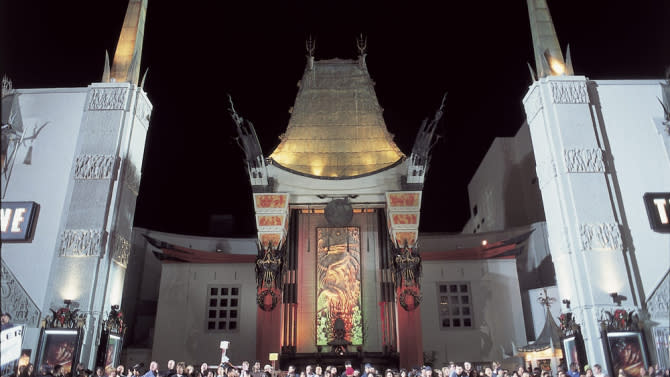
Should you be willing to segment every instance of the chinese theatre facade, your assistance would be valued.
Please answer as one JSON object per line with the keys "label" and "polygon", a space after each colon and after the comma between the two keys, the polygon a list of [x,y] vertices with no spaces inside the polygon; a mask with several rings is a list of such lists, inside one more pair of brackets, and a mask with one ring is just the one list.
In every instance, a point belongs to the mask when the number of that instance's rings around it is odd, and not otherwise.
{"label": "chinese theatre facade", "polygon": [[310,363],[319,355],[344,356],[356,360],[379,358],[380,362],[409,366],[422,364],[420,303],[422,298],[420,286],[421,260],[417,248],[422,188],[435,128],[444,110],[441,106],[432,121],[422,124],[411,156],[407,158],[394,143],[386,127],[365,61],[365,40],[359,40],[360,57],[356,60],[335,59],[315,61],[310,45],[307,64],[287,129],[276,149],[267,158],[263,156],[252,124],[238,115],[231,104],[230,112],[237,126],[240,143],[244,151],[253,192],[259,250],[255,266],[257,283],[256,356],[260,359],[278,351],[281,365]]}

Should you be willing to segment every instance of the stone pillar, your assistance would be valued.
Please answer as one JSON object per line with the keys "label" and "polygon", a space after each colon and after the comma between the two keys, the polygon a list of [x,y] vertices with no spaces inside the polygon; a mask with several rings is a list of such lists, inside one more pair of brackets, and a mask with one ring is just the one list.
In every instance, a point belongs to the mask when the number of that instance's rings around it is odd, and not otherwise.
{"label": "stone pillar", "polygon": [[[602,342],[599,321],[603,310],[615,310],[611,293],[615,292],[628,298],[622,308],[630,310],[632,305],[639,305],[634,289],[628,281],[635,281],[629,275],[626,258],[627,242],[622,236],[621,214],[616,197],[612,165],[607,148],[606,136],[598,116],[599,109],[589,86],[590,82],[584,76],[550,76],[536,81],[523,99],[536,159],[536,169],[545,211],[550,251],[556,268],[556,276],[561,300],[570,299],[573,313],[581,324],[589,365],[598,363],[607,369],[607,356]],[[616,372],[608,371],[610,376]]]}
{"label": "stone pillar", "polygon": [[121,304],[121,295],[130,246],[130,240],[137,194],[139,189],[140,173],[151,105],[141,88],[128,83],[97,83],[89,86],[79,133],[60,233],[60,242],[56,247],[57,257],[49,279],[49,291],[51,295],[46,301],[52,307],[61,307],[64,298],[77,303],[81,312],[89,313],[80,359],[86,366],[93,367],[100,329],[100,322],[113,304]]}

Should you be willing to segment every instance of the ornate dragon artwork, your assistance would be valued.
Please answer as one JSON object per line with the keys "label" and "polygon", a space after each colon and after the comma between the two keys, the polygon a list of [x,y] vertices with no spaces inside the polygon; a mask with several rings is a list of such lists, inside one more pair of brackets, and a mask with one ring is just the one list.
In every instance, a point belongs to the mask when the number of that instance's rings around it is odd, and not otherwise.
{"label": "ornate dragon artwork", "polygon": [[361,306],[360,232],[358,227],[346,227],[342,228],[317,228],[317,311],[316,316],[317,334],[317,345],[329,345],[335,348],[350,345],[359,345],[363,342]]}
{"label": "ornate dragon artwork", "polygon": [[119,309],[119,305],[112,305],[109,313],[106,320],[102,321],[103,330],[104,329],[111,333],[120,334],[124,334],[126,330],[126,326],[123,319],[123,312]]}
{"label": "ornate dragon artwork", "polygon": [[560,330],[561,330],[561,336],[565,337],[575,335],[581,332],[580,325],[576,321],[572,312],[568,312],[562,314],[558,317]]}
{"label": "ornate dragon artwork", "polygon": [[57,310],[50,309],[53,315],[46,316],[42,323],[43,327],[54,328],[61,328],[76,329],[85,326],[87,314],[81,313],[79,309],[70,310],[70,302],[66,302],[66,307],[63,307]]}
{"label": "ornate dragon artwork", "polygon": [[613,313],[607,310],[603,311],[599,320],[602,330],[611,331],[641,331],[641,326],[639,318],[635,311],[627,311],[624,309],[616,309]]}
{"label": "ornate dragon artwork", "polygon": [[257,297],[257,303],[260,308],[265,311],[271,311],[275,308],[279,301],[279,286],[283,263],[282,259],[278,251],[273,251],[272,244],[266,249],[261,251],[262,255],[258,257],[256,261]]}
{"label": "ornate dragon artwork", "polygon": [[398,300],[401,307],[407,311],[411,311],[415,309],[420,305],[422,298],[420,291],[420,286],[419,279],[421,275],[421,258],[415,248],[404,246],[395,256],[393,260],[394,273],[393,277],[397,292]]}

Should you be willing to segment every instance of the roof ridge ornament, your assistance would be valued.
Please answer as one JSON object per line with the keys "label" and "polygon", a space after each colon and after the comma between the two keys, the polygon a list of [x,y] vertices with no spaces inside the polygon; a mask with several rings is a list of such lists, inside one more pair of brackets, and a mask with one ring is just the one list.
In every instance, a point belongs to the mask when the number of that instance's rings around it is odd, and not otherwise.
{"label": "roof ridge ornament", "polygon": [[308,64],[308,69],[311,70],[313,69],[314,61],[314,55],[316,43],[316,42],[312,37],[310,33],[305,43],[305,48],[306,48]]}
{"label": "roof ridge ornament", "polygon": [[574,75],[569,49],[569,45],[566,52],[567,60],[565,60],[560,48],[557,36],[546,0],[527,0],[532,38],[536,65],[537,79],[549,76]]}
{"label": "roof ridge ornament", "polygon": [[245,162],[247,166],[249,178],[252,186],[267,186],[268,182],[266,164],[259,141],[252,122],[240,116],[236,111],[232,100],[232,96],[228,93],[228,98],[230,105],[228,110],[236,126],[237,136],[236,141],[245,154]]}
{"label": "roof ridge ornament", "polygon": [[365,61],[367,54],[367,36],[364,36],[363,33],[359,33],[361,34],[356,38],[357,48],[359,52],[359,64],[361,68],[366,68],[366,59]]}
{"label": "roof ridge ornament", "polygon": [[433,147],[442,136],[434,134],[443,115],[448,92],[444,93],[441,103],[432,120],[429,122],[429,118],[425,118],[422,123],[416,137],[409,160],[407,180],[407,184],[423,184],[425,179],[425,175],[429,167],[430,157],[430,152]]}

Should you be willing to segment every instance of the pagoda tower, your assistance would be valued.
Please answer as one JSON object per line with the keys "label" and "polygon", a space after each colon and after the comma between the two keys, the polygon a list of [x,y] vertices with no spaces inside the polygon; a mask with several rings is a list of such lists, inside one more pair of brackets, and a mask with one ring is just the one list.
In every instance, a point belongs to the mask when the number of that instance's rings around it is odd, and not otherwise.
{"label": "pagoda tower", "polygon": [[262,359],[279,350],[280,365],[303,364],[300,360],[313,360],[315,355],[334,355],[355,361],[370,360],[391,360],[403,367],[421,365],[423,361],[420,309],[421,292],[420,283],[421,260],[417,245],[423,183],[428,167],[435,129],[442,115],[443,103],[432,120],[423,122],[409,158],[397,147],[387,129],[366,64],[366,40],[359,38],[359,59],[315,60],[313,43],[307,42],[307,62],[286,132],[280,137],[281,141],[268,157],[264,156],[252,124],[230,108],[245,156],[252,189],[258,235],[257,282],[257,358]]}

